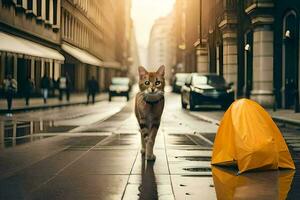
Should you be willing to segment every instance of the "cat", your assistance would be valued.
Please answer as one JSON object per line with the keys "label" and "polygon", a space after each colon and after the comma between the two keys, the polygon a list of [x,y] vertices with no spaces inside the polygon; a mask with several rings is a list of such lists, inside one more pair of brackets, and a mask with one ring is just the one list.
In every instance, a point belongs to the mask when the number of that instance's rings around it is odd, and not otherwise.
{"label": "cat", "polygon": [[153,148],[155,141],[156,136],[160,125],[161,117],[163,112],[165,99],[164,98],[164,91],[165,81],[164,77],[165,71],[165,66],[161,65],[156,72],[149,72],[143,67],[138,67],[139,79],[139,86],[140,92],[136,93],[135,104],[135,114],[140,128],[141,136],[141,151],[142,155],[145,155],[145,159],[149,161],[155,161],[156,157],[153,153]]}

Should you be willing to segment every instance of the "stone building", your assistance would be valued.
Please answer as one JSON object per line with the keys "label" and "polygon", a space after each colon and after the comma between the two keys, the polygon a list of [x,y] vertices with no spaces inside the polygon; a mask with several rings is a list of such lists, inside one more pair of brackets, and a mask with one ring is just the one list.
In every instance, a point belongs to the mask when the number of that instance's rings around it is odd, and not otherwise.
{"label": "stone building", "polygon": [[129,48],[131,33],[130,16],[131,0],[122,0],[117,4],[112,0],[0,0],[0,83],[6,75],[12,74],[19,84],[19,93],[22,94],[24,82],[28,76],[35,82],[37,91],[39,93],[39,85],[41,77],[46,74],[54,80],[67,73],[70,77],[73,91],[78,92],[85,91],[87,80],[93,76],[97,79],[102,90],[107,90],[112,76],[127,75],[130,46]]}
{"label": "stone building", "polygon": [[149,42],[148,47],[148,66],[151,68],[148,70],[153,70],[157,69],[160,65],[165,65],[166,68],[165,73],[165,77],[168,82],[171,78],[172,73],[172,69],[175,64],[175,57],[176,53],[175,48],[176,43],[175,40],[175,35],[173,29],[173,13],[169,14],[171,15],[157,19],[151,29]]}
{"label": "stone building", "polygon": [[[198,18],[201,35],[200,41],[204,42],[203,49],[207,50],[208,66],[208,71],[223,75],[228,82],[233,82],[237,97],[248,97],[257,101],[263,105],[298,110],[299,106],[299,43],[299,26],[300,2],[296,0],[277,1],[273,0],[213,0],[208,2],[199,0],[200,4],[199,9],[200,17],[194,15],[192,18]],[[186,38],[194,36],[195,28],[191,28],[185,27]],[[193,65],[192,70],[185,71],[196,71],[203,72]],[[177,58],[177,62],[181,62],[182,58]],[[183,52],[178,47],[176,52]],[[186,47],[186,55],[188,52],[188,47]],[[177,0],[178,5],[182,0]],[[193,23],[190,18],[188,23]],[[201,53],[195,55],[206,55]],[[186,1],[193,4],[193,1]],[[176,26],[182,26],[177,23]]]}
{"label": "stone building", "polygon": [[24,82],[29,76],[35,83],[38,90],[41,77],[46,74],[53,79],[60,77],[60,68],[65,59],[63,55],[60,52],[60,40],[61,24],[60,25],[61,8],[60,10],[61,0],[0,0],[0,82],[2,82],[6,75],[11,74],[18,82],[19,94],[22,94],[24,89]]}
{"label": "stone building", "polygon": [[66,60],[62,72],[64,73],[68,73],[73,81],[75,90],[78,91],[84,91],[87,80],[94,76],[98,81],[102,90],[106,90],[110,83],[111,77],[121,75],[122,71],[126,70],[126,51],[127,46],[126,30],[126,20],[131,17],[126,13],[130,11],[130,1],[126,0],[120,1],[120,3],[116,4],[111,0],[62,0],[62,47]]}

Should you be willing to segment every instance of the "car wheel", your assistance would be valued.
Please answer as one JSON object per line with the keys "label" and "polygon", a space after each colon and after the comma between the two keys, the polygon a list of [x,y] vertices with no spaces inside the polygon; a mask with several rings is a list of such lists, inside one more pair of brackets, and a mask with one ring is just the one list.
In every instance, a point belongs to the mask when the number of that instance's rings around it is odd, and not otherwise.
{"label": "car wheel", "polygon": [[187,104],[183,102],[183,98],[181,94],[181,102],[182,108],[186,109],[187,108]]}
{"label": "car wheel", "polygon": [[109,101],[113,100],[112,99],[111,95],[109,95]]}

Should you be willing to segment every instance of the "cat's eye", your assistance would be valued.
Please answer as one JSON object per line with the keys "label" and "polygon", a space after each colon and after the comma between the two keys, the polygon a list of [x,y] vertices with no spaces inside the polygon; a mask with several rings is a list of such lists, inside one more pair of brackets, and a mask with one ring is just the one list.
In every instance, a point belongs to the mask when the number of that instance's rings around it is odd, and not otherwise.
{"label": "cat's eye", "polygon": [[151,83],[149,81],[145,81],[145,85],[149,85]]}
{"label": "cat's eye", "polygon": [[157,81],[156,80],[155,85],[157,85],[161,84],[161,81]]}

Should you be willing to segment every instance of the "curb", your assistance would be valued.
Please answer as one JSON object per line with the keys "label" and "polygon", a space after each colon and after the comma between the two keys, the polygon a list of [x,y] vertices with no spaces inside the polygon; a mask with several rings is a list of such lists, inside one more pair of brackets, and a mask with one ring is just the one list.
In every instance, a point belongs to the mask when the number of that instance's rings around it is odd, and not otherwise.
{"label": "curb", "polygon": [[282,123],[288,125],[299,127],[300,127],[300,121],[298,120],[289,119],[281,117],[276,116],[272,116],[272,118],[275,122]]}
{"label": "curb", "polygon": [[[39,110],[44,110],[52,108],[57,108],[70,106],[79,105],[87,104],[87,102],[85,101],[81,101],[79,102],[61,103],[62,104],[44,105],[32,106],[16,108],[12,109],[12,113],[22,112],[26,111]],[[95,104],[97,102],[100,102],[108,98],[106,95],[97,100],[95,100]],[[0,115],[5,114],[7,111],[7,109],[0,109]]]}
{"label": "curb", "polygon": [[[271,116],[274,122],[279,123],[281,123],[286,125],[290,125],[296,127],[294,126],[299,127],[300,127],[300,122],[299,120],[295,120],[281,117],[275,116]],[[191,115],[203,121],[205,121],[218,126],[220,125],[220,120],[213,119],[205,116],[193,115]]]}

